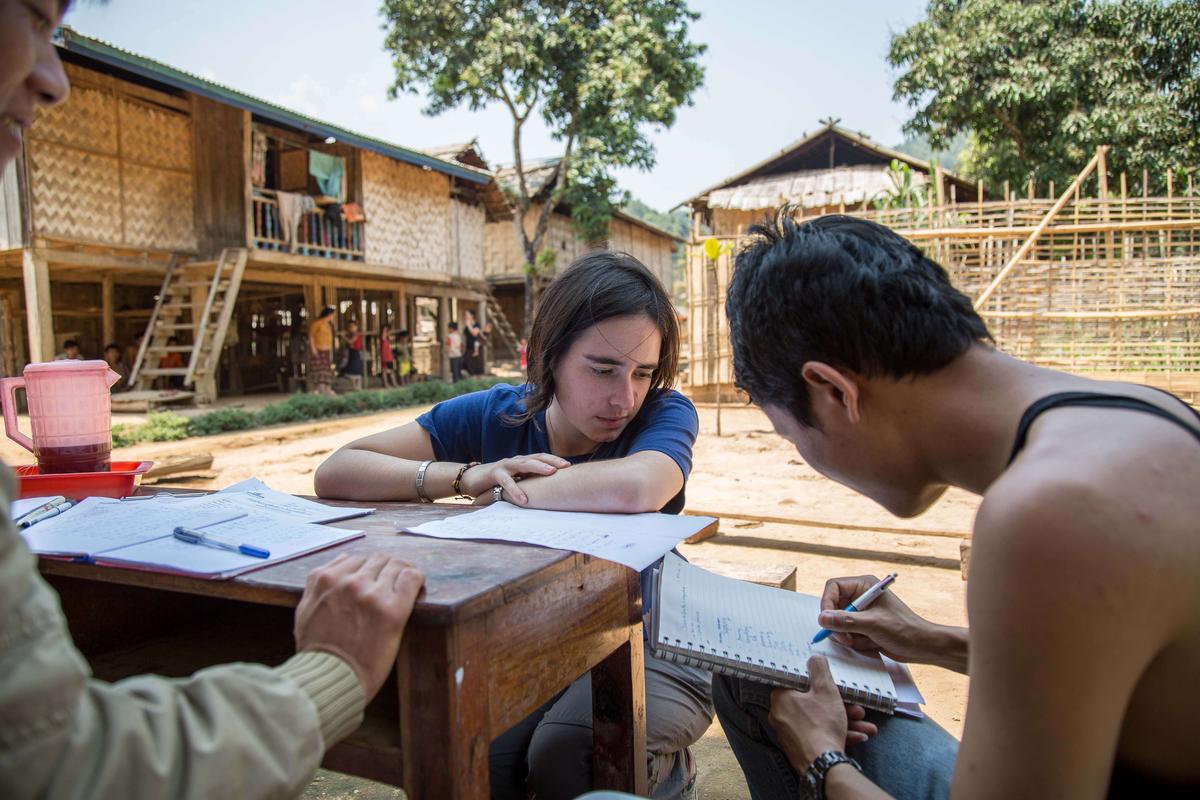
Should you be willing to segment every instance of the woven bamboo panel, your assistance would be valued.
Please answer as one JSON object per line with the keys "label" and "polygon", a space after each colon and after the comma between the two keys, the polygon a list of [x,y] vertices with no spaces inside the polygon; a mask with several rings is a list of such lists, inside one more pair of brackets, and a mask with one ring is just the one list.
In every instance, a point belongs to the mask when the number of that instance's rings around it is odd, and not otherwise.
{"label": "woven bamboo panel", "polygon": [[[1011,270],[980,310],[1001,350],[1041,365],[1110,377],[1137,373],[1142,381],[1168,387],[1189,376],[1200,376],[1200,197],[1191,193],[1183,196],[1082,198],[1071,199]],[[953,283],[970,297],[979,297],[1016,255],[1052,206],[1053,200],[1035,198],[934,208],[892,209],[855,214],[889,224],[947,269]],[[689,385],[695,388],[728,383],[727,336],[723,317],[724,285],[732,265],[726,255],[712,268],[698,243],[691,243],[687,261],[690,365]],[[740,237],[718,237],[739,249]]]}
{"label": "woven bamboo panel", "polygon": [[72,87],[69,101],[47,110],[39,110],[35,124],[31,130],[31,139],[76,147],[96,152],[117,154],[117,101],[113,94],[105,90],[86,87]]}
{"label": "woven bamboo panel", "polygon": [[191,170],[193,149],[190,119],[183,114],[132,100],[122,98],[119,108],[120,118],[120,138],[122,158],[132,163],[181,170]]}
{"label": "woven bamboo panel", "polygon": [[194,222],[192,176],[188,173],[175,172],[130,164],[126,164],[124,170],[125,243],[132,246],[177,250],[194,250],[197,244]]}
{"label": "woven bamboo panel", "polygon": [[33,227],[37,234],[118,245],[122,238],[120,184],[117,158],[95,154],[34,139],[28,146],[33,205]]}
{"label": "woven bamboo panel", "polygon": [[[526,260],[512,220],[486,224],[485,255],[487,275],[521,275]],[[588,245],[577,236],[569,217],[555,213],[550,216],[540,249],[552,249],[555,254],[555,270],[562,270],[588,249]],[[531,236],[535,230],[542,206],[533,205],[525,216],[525,229]]]}
{"label": "woven bamboo panel", "polygon": [[368,220],[366,232],[366,257],[368,262],[412,270],[447,273],[451,262],[451,244],[449,178],[442,174],[417,168],[371,152],[363,152],[363,207]]}
{"label": "woven bamboo panel", "polygon": [[451,213],[451,227],[456,241],[454,257],[456,273],[466,278],[479,279],[484,278],[484,266],[485,212],[482,206],[471,205],[453,200],[450,205]]}

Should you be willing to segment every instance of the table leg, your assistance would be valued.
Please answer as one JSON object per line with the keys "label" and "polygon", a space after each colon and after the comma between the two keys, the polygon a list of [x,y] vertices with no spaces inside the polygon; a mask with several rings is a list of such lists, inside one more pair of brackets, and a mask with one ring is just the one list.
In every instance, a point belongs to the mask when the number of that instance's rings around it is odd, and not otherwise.
{"label": "table leg", "polygon": [[620,790],[643,796],[647,793],[646,724],[642,630],[640,625],[630,626],[628,640],[592,670],[593,716],[593,788]]}
{"label": "table leg", "polygon": [[488,754],[488,684],[486,668],[476,659],[486,658],[481,626],[469,624],[459,629],[410,627],[405,633],[400,662],[399,677],[401,742],[404,764],[404,788],[409,800],[486,800],[489,796]]}

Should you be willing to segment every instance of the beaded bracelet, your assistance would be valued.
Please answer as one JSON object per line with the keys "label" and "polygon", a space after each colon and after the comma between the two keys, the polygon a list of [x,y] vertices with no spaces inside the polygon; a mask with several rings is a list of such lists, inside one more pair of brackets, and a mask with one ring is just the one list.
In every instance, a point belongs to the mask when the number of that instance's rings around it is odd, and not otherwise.
{"label": "beaded bracelet", "polygon": [[469,462],[461,467],[458,472],[452,483],[452,490],[458,498],[470,500],[474,500],[474,498],[461,492],[461,481],[466,471],[476,466],[480,466],[480,462]]}

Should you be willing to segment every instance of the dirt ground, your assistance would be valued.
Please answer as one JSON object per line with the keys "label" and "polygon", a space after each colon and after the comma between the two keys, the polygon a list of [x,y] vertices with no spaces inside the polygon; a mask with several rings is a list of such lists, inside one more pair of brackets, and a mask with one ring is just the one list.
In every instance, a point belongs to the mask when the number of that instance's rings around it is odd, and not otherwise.
{"label": "dirt ground", "polygon": [[[809,523],[804,525],[737,519],[723,519],[718,535],[702,543],[680,547],[686,557],[716,570],[720,562],[742,566],[796,567],[798,591],[818,594],[827,578],[851,574],[900,572],[895,591],[919,613],[946,624],[965,624],[965,587],[959,575],[959,538],[922,535],[920,531],[968,532],[977,507],[976,498],[953,490],[921,518],[897,520],[875,504],[826,479],[804,464],[791,446],[773,433],[766,417],[754,408],[725,406],[721,413],[722,436],[716,436],[716,409],[700,408],[701,430],[687,491],[687,509],[726,515],[784,517]],[[114,452],[114,458],[154,459],[169,454],[211,452],[216,479],[178,483],[214,489],[254,475],[276,489],[294,493],[312,493],[312,471],[336,448],[360,436],[409,422],[425,409],[417,408],[360,417],[149,445]],[[708,800],[741,800],[749,797],[742,775],[717,722],[694,748],[700,770],[700,796]],[[966,677],[919,665],[912,670],[927,701],[925,711],[956,736],[960,736],[967,689]],[[305,794],[305,798],[388,798],[404,796],[393,788],[322,770]],[[0,454],[8,464],[29,463],[29,455],[4,439]],[[837,524],[876,530],[838,530]]]}

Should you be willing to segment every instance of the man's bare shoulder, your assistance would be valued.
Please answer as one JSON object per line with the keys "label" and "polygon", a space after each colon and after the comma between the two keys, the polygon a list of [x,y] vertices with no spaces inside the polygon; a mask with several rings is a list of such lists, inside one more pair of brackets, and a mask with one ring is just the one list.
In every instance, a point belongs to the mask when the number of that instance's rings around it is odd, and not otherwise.
{"label": "man's bare shoulder", "polygon": [[1200,569],[1200,552],[1194,543],[1200,511],[1200,444],[1174,424],[1148,414],[1110,409],[1073,409],[1044,417],[1019,457],[986,491],[976,521],[976,555],[987,555],[987,540],[994,535],[997,545],[1026,557],[1035,552],[1048,556],[1056,554],[1080,564],[1083,556],[1127,570],[1140,565],[1150,568],[1180,559],[1193,560]]}

